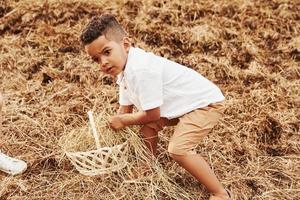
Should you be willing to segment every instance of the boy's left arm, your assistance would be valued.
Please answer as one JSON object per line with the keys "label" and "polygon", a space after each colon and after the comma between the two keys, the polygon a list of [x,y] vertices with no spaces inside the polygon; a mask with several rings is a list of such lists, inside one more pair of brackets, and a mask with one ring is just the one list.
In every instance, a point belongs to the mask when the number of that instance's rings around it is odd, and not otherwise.
{"label": "boy's left arm", "polygon": [[109,118],[108,120],[110,127],[116,130],[119,129],[123,128],[124,126],[133,125],[140,125],[150,123],[156,121],[160,119],[160,108],[158,107],[153,109],[152,109],[135,113],[129,113],[116,115]]}

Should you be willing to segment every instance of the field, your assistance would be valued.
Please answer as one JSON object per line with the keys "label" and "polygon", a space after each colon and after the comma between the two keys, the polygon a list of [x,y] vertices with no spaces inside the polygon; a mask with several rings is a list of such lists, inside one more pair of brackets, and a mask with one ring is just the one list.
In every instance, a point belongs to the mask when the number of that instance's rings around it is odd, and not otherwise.
{"label": "field", "polygon": [[25,160],[28,164],[28,170],[23,175],[11,176],[0,172],[0,199],[28,200],[43,199],[167,199],[208,199],[208,192],[192,177],[171,160],[166,151],[167,141],[172,132],[172,127],[161,133],[161,139],[159,145],[160,154],[157,165],[149,176],[134,179],[119,175],[133,169],[129,167],[125,168],[119,173],[103,176],[89,177],[82,175],[76,171],[64,154],[62,138],[70,132],[86,125],[88,121],[86,113],[90,109],[97,113],[105,111],[109,114],[115,113],[118,107],[118,96],[115,78],[101,73],[97,65],[90,60],[79,40],[79,36],[84,26],[93,16],[108,12],[115,15],[133,39],[136,45],[194,69],[218,85],[227,99],[225,115],[221,122],[197,149],[207,160],[224,185],[232,191],[238,200],[296,200],[300,198],[300,0],[228,0],[206,1],[174,0],[170,1],[150,0],[82,1],[0,0],[0,88],[5,100],[5,105],[2,111],[3,119],[1,130],[0,145],[1,150],[8,154]]}

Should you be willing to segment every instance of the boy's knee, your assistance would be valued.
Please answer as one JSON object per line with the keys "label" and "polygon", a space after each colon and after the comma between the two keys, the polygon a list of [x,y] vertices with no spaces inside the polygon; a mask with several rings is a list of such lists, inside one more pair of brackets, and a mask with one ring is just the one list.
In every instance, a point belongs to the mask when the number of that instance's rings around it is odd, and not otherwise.
{"label": "boy's knee", "polygon": [[160,120],[146,124],[142,127],[142,131],[144,130],[151,129],[156,132],[162,131],[165,126],[173,126],[177,124],[178,123],[178,119],[175,119],[169,120],[166,118],[160,118]]}
{"label": "boy's knee", "polygon": [[156,132],[158,132],[162,130],[163,128],[159,123],[153,122],[154,123],[149,123],[144,125],[142,128],[143,129],[151,129]]}

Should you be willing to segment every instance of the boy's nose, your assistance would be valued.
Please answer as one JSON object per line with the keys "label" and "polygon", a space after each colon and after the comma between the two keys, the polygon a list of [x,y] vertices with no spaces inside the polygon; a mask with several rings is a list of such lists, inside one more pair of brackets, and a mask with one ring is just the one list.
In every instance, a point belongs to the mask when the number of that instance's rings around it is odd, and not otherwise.
{"label": "boy's nose", "polygon": [[105,70],[108,66],[108,62],[102,62],[104,63],[99,63],[101,69]]}

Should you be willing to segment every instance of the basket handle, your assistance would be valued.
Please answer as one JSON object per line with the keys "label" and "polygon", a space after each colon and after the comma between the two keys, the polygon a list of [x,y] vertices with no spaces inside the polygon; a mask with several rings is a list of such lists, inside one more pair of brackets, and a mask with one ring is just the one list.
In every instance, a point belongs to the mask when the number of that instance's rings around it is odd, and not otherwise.
{"label": "basket handle", "polygon": [[89,119],[90,124],[92,128],[93,134],[96,144],[97,149],[100,149],[101,147],[99,141],[99,134],[97,132],[94,120],[92,111],[91,110],[87,112]]}

